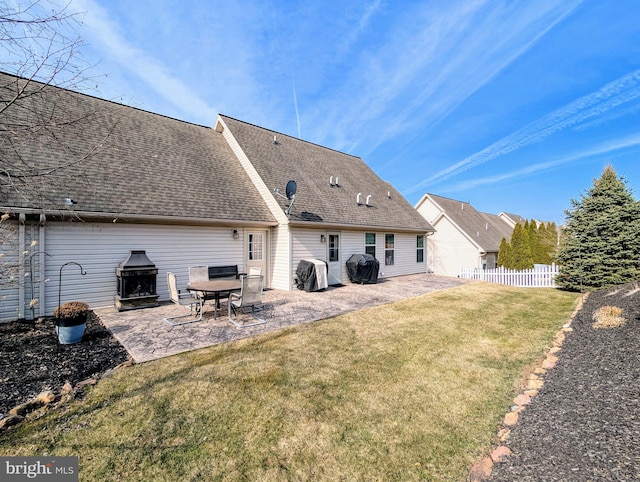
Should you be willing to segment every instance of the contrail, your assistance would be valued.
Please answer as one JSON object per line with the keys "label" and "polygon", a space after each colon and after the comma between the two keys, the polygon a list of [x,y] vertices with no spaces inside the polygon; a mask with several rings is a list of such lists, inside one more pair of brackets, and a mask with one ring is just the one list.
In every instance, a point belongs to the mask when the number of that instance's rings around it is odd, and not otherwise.
{"label": "contrail", "polygon": [[444,169],[410,188],[406,192],[411,193],[430,184],[444,180],[478,165],[485,163],[500,156],[507,154],[527,145],[537,142],[555,133],[599,116],[607,111],[640,97],[640,70],[637,70],[603,86],[600,90],[580,98],[553,112],[531,123],[519,130],[505,137],[484,149]]}
{"label": "contrail", "polygon": [[301,138],[301,131],[299,114],[298,107],[296,91],[295,86],[295,80],[292,81],[293,87],[293,97],[296,116],[298,134],[298,138]]}

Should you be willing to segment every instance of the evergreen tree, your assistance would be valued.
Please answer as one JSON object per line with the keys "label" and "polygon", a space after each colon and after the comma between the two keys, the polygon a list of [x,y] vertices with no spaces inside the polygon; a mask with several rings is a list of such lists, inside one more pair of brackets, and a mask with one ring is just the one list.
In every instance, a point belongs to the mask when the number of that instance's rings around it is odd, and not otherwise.
{"label": "evergreen tree", "polygon": [[569,290],[594,289],[625,283],[637,279],[640,275],[640,205],[635,200],[623,177],[619,177],[612,166],[607,166],[599,179],[595,180],[592,188],[578,200],[571,199],[572,208],[566,211],[566,225],[562,244],[558,252],[557,259],[561,267],[561,274],[558,279],[559,286]]}
{"label": "evergreen tree", "polygon": [[511,246],[513,259],[512,268],[518,270],[529,269],[533,267],[533,259],[529,242],[528,229],[529,231],[529,224],[527,220],[524,225],[517,223],[514,229],[511,240]]}
{"label": "evergreen tree", "polygon": [[498,253],[497,264],[502,267],[507,268],[511,268],[513,264],[513,255],[510,243],[503,237],[500,244]]}
{"label": "evergreen tree", "polygon": [[551,265],[554,261],[558,243],[558,230],[556,225],[553,221],[549,223],[542,223],[539,228],[540,256],[535,262],[537,263]]}
{"label": "evergreen tree", "polygon": [[537,222],[533,219],[525,224],[529,245],[530,250],[532,258],[532,263],[541,263],[541,259],[543,255],[543,248],[540,236],[539,227]]}

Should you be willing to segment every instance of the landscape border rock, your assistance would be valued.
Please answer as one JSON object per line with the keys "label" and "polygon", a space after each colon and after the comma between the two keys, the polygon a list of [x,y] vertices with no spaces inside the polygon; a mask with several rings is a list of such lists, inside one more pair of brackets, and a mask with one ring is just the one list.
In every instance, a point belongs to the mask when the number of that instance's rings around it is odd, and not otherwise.
{"label": "landscape border rock", "polygon": [[582,295],[569,319],[555,336],[551,347],[543,358],[537,363],[538,367],[534,369],[529,376],[526,384],[518,395],[513,400],[514,404],[504,418],[502,425],[498,431],[496,437],[497,445],[492,448],[489,454],[483,455],[481,459],[472,466],[469,472],[469,482],[483,482],[491,480],[494,464],[503,462],[506,457],[512,455],[511,450],[504,444],[508,439],[511,432],[511,428],[517,424],[519,419],[519,413],[525,410],[531,399],[537,395],[539,390],[544,384],[544,376],[548,370],[554,368],[558,360],[557,354],[561,352],[562,346],[566,338],[566,334],[572,331],[571,324],[584,305],[588,293]]}

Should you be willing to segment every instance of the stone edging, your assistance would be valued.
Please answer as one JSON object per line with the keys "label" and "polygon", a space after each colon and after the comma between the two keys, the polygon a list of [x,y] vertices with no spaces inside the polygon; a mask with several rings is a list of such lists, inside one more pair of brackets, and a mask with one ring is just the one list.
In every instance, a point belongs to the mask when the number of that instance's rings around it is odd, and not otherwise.
{"label": "stone edging", "polygon": [[511,450],[504,444],[510,436],[512,427],[518,423],[519,413],[525,410],[531,399],[537,395],[539,390],[544,384],[544,375],[558,363],[558,354],[561,350],[567,334],[573,331],[571,324],[577,314],[581,309],[589,293],[587,293],[581,296],[569,320],[555,336],[551,347],[538,367],[529,375],[527,383],[522,392],[515,397],[510,411],[505,416],[501,427],[497,433],[497,446],[471,467],[469,474],[469,482],[481,482],[490,480],[494,464],[502,462],[505,458],[512,454]]}
{"label": "stone edging", "polygon": [[[98,378],[90,378],[77,383],[75,387],[68,381],[64,384],[59,393],[49,390],[41,392],[38,396],[11,409],[8,416],[0,419],[0,433],[20,423],[28,417],[38,418],[52,408],[58,408],[66,404],[77,397],[86,387],[94,385],[98,383]],[[108,377],[120,369],[132,366],[135,363],[130,359],[107,371],[100,378]]]}

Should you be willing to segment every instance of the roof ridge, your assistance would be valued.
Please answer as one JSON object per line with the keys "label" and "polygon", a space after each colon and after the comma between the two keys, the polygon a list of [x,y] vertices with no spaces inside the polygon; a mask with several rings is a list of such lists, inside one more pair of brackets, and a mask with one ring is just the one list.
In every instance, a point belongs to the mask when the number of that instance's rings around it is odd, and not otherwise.
{"label": "roof ridge", "polygon": [[364,161],[361,157],[351,154],[307,140],[289,135],[284,133],[242,120],[225,114],[219,113],[219,116],[229,119],[260,129],[280,135],[302,142],[325,149],[341,154],[355,158]]}
{"label": "roof ridge", "polygon": [[109,99],[107,99],[94,95],[78,91],[33,79],[21,76],[8,72],[0,71],[0,75],[4,75],[29,82],[35,83],[47,87],[71,93],[77,95],[116,105],[116,106],[128,108],[172,120],[195,126],[213,130],[213,127],[187,121],[138,107],[129,105]]}

